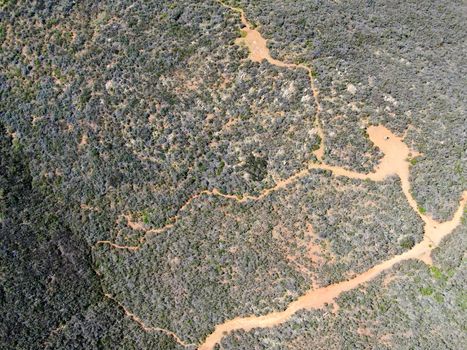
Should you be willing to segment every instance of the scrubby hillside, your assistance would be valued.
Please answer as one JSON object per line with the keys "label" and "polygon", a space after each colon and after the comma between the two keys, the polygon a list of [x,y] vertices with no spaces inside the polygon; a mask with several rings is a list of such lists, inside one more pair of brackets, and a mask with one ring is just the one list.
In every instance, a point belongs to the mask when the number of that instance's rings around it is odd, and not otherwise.
{"label": "scrubby hillside", "polygon": [[[212,345],[226,349],[383,348],[461,348],[465,340],[465,220],[467,141],[466,105],[466,7],[462,1],[355,1],[187,0],[175,1],[19,1],[0,0],[0,348],[10,349],[208,349],[219,328],[240,319]],[[242,329],[244,318],[267,320],[312,291],[323,294],[326,304],[299,310],[270,328]],[[326,290],[355,279],[355,288],[326,299]],[[361,277],[398,256],[401,261],[373,278]],[[388,142],[395,151],[389,154],[381,142]],[[385,138],[368,132],[375,127]],[[409,150],[399,160],[398,149]]]}

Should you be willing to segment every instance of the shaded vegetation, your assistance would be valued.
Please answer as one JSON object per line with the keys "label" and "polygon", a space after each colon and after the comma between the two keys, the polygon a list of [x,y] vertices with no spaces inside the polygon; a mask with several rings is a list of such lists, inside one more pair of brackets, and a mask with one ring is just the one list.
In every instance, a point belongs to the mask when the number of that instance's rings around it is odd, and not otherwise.
{"label": "shaded vegetation", "polygon": [[[245,34],[238,14],[215,1],[43,1],[0,1],[0,349],[177,349],[183,347],[164,331],[147,331],[124,311],[135,313],[146,325],[175,332],[183,341],[199,343],[221,322],[240,315],[263,314],[283,308],[310,288],[345,280],[392,256],[410,249],[422,239],[423,222],[407,203],[396,176],[380,182],[349,180],[324,171],[311,171],[288,185],[255,201],[250,198],[307,168],[321,142],[316,125],[317,106],[305,71],[249,61],[247,49],[234,43]],[[324,162],[363,172],[372,171],[383,154],[371,143],[365,130],[368,125],[383,123],[421,155],[410,155],[412,189],[420,211],[441,220],[451,216],[466,185],[465,60],[465,12],[460,1],[340,1],[304,0],[292,1],[226,1],[243,8],[248,19],[267,39],[273,58],[309,65],[319,91],[325,147]],[[461,348],[465,342],[465,217],[464,224],[436,250],[432,269],[416,261],[404,263],[372,282],[338,298],[339,310],[303,311],[278,328],[233,333],[222,341],[225,349],[346,348]],[[106,241],[135,249],[119,249],[97,241]],[[215,190],[233,197],[208,195]]]}

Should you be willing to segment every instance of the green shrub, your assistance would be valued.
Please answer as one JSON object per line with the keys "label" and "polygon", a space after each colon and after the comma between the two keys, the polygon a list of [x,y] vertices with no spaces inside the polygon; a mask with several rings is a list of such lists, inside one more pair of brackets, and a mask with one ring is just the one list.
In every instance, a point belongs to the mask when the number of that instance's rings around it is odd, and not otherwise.
{"label": "green shrub", "polygon": [[425,296],[428,296],[433,294],[433,289],[430,287],[421,287],[420,290],[421,294]]}
{"label": "green shrub", "polygon": [[415,245],[415,241],[413,237],[409,236],[411,237],[405,237],[405,238],[401,240],[400,245],[402,247],[405,249],[410,249]]}

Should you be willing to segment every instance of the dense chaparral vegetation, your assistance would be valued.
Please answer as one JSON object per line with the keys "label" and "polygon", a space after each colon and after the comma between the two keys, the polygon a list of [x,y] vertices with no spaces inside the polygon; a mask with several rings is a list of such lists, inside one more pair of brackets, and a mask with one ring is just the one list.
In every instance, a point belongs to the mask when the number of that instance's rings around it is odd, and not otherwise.
{"label": "dense chaparral vegetation", "polygon": [[[314,153],[324,141],[324,163],[363,173],[372,172],[383,155],[364,131],[369,125],[384,124],[416,152],[410,159],[410,184],[420,212],[442,221],[451,218],[466,187],[467,134],[466,123],[465,5],[460,1],[325,1],[321,0],[279,1],[140,1],[0,0],[0,347],[7,349],[195,349],[220,323],[238,316],[261,315],[282,309],[306,291],[344,281],[393,256],[409,250],[423,238],[423,222],[407,203],[397,175],[378,181],[350,179],[327,170],[307,169],[309,164],[322,164]],[[412,260],[401,263],[369,283],[338,296],[338,309],[302,310],[278,327],[231,332],[221,340],[222,349],[257,349],[350,348],[460,348],[465,342],[465,263],[466,225],[464,221],[433,253],[433,267]],[[264,35],[273,58],[310,67],[320,98],[316,100],[307,71],[248,60],[248,49],[235,40],[245,35],[239,14],[225,5],[243,9],[248,21]]]}

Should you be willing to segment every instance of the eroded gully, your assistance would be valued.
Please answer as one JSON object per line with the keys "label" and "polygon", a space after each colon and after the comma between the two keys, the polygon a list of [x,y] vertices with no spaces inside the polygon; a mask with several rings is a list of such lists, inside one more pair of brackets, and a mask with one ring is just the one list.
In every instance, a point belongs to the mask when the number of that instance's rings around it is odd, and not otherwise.
{"label": "eroded gully", "polygon": [[[309,171],[313,169],[319,169],[331,171],[333,175],[363,180],[383,181],[387,176],[396,175],[400,178],[402,190],[410,206],[424,222],[424,236],[422,241],[415,245],[412,249],[383,262],[349,280],[330,285],[326,287],[310,290],[293,302],[284,310],[260,316],[237,317],[216,326],[214,332],[210,334],[198,348],[200,350],[211,350],[227,334],[235,330],[242,329],[246,331],[256,328],[274,327],[286,321],[299,310],[306,309],[322,308],[327,304],[332,304],[341,293],[356,288],[361,284],[370,281],[382,272],[405,260],[412,259],[418,259],[431,265],[431,250],[438,246],[442,239],[451,233],[460,223],[467,198],[467,191],[463,192],[458,208],[451,220],[444,222],[438,222],[427,215],[420,213],[418,206],[410,191],[408,158],[417,154],[407,147],[401,138],[395,135],[383,125],[378,126],[370,126],[367,130],[370,140],[382,151],[384,155],[379,164],[373,172],[365,174],[351,171],[341,167],[329,165],[321,162],[309,164],[307,168],[284,180],[278,182],[273,188],[267,189],[257,196],[246,195],[242,196],[224,194],[215,189],[211,191],[203,191],[190,198],[179,210],[180,213],[193,200],[203,195],[215,195],[242,202],[250,200],[258,200],[294,182],[300,178],[308,175]],[[242,9],[231,7],[219,1],[222,5],[239,14],[243,25],[244,37],[237,39],[237,44],[245,44],[249,51],[249,58],[256,63],[266,60],[271,64],[280,67],[307,70],[317,109],[315,117],[316,123],[321,140],[320,148],[315,152],[318,160],[322,161],[324,146],[324,137],[319,120],[319,115],[321,108],[319,102],[319,94],[313,81],[312,69],[304,65],[287,63],[275,59],[270,56],[266,41],[257,30],[253,29]],[[136,322],[146,331],[162,331],[175,338],[178,343],[187,346],[192,344],[186,344],[173,332],[159,328],[146,326],[142,320],[119,304],[109,293],[105,295],[117,302],[125,311],[128,316]],[[158,229],[146,229],[138,223],[133,222],[127,216],[128,226],[145,231],[145,235],[141,240],[142,244],[147,235],[161,233],[175,225],[172,223]],[[123,246],[107,241],[100,241],[95,244],[107,244],[116,249],[138,250],[141,246]],[[179,216],[175,216],[172,221],[176,221]]]}

